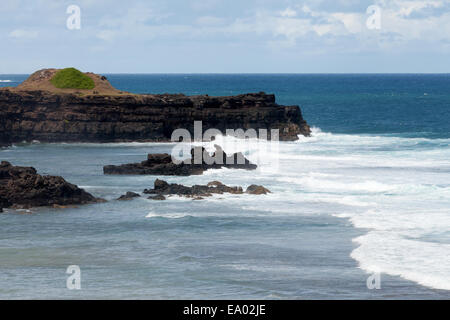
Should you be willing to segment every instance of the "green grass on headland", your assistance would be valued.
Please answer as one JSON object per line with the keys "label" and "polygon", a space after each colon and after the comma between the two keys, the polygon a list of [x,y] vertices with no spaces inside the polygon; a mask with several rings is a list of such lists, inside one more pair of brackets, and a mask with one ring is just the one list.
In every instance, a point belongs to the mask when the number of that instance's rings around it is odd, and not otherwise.
{"label": "green grass on headland", "polygon": [[63,88],[78,89],[94,89],[95,85],[94,81],[89,77],[78,70],[74,68],[66,68],[59,71],[54,75],[50,81],[56,88],[60,88],[65,89]]}

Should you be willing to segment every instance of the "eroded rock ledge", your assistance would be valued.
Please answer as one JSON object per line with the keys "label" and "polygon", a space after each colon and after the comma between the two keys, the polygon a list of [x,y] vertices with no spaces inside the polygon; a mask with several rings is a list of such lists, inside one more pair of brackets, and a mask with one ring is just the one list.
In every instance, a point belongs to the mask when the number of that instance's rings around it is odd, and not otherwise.
{"label": "eroded rock ledge", "polygon": [[[176,165],[172,160],[171,155],[167,154],[148,154],[147,160],[140,163],[125,164],[116,166],[112,165],[104,166],[103,170],[104,174],[129,175],[173,175],[178,176],[201,175],[206,170],[211,169],[228,168],[254,170],[257,166],[244,157],[242,153],[235,153],[229,156],[222,150],[219,146],[215,145],[216,151],[210,155],[203,147],[196,147],[191,149],[191,156],[193,160],[197,151],[202,157],[202,164],[195,164],[194,161],[189,160],[189,163],[182,162]],[[216,157],[221,160],[220,163],[213,163]]]}
{"label": "eroded rock ledge", "polygon": [[214,128],[226,133],[226,129],[272,129],[279,129],[279,138],[283,141],[297,140],[299,135],[310,135],[310,128],[303,118],[299,106],[284,106],[276,104],[274,95],[262,92],[223,97],[211,97],[207,95],[195,96],[186,96],[182,94],[132,94],[114,89],[104,77],[87,73],[96,83],[94,90],[50,89],[49,80],[56,70],[48,69],[37,72],[21,85],[16,88],[0,88],[0,145],[37,140],[43,142],[112,142],[135,141],[170,141],[174,129],[185,128],[193,135],[194,121],[202,121],[203,130]]}
{"label": "eroded rock ledge", "polygon": [[104,201],[104,200],[96,198],[87,192],[73,184],[69,183],[61,177],[57,176],[45,176],[39,175],[34,167],[26,167],[14,166],[3,160],[0,164],[0,208],[25,208],[45,206],[62,206],[92,203]]}
{"label": "eroded rock ledge", "polygon": [[[159,200],[165,200],[165,195],[175,195],[189,197],[199,200],[205,197],[213,196],[211,194],[222,194],[226,193],[235,194],[243,194],[244,192],[242,187],[238,186],[228,186],[218,181],[214,181],[210,182],[206,185],[195,185],[191,187],[178,184],[170,184],[164,180],[156,179],[154,183],[154,189],[145,189],[143,194],[152,194],[148,199]],[[252,185],[247,188],[245,193],[258,195],[271,193],[269,190],[262,186]]]}

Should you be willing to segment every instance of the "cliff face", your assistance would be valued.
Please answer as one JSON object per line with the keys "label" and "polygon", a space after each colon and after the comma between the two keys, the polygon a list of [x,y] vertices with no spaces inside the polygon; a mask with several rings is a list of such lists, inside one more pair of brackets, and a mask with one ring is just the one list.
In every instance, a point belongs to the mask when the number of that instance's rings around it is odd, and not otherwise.
{"label": "cliff face", "polygon": [[263,93],[223,97],[171,95],[137,95],[121,92],[115,94],[77,93],[65,93],[40,90],[26,90],[19,88],[2,88],[0,92],[0,144],[4,145],[17,142],[37,140],[43,142],[108,142],[131,141],[169,141],[174,130],[180,128],[186,128],[193,134],[194,121],[202,120],[204,131],[210,128],[216,128],[225,133],[225,129],[279,129],[280,139],[286,141],[297,140],[299,134],[310,135],[309,125],[303,120],[299,106],[281,106],[275,103],[275,96]]}

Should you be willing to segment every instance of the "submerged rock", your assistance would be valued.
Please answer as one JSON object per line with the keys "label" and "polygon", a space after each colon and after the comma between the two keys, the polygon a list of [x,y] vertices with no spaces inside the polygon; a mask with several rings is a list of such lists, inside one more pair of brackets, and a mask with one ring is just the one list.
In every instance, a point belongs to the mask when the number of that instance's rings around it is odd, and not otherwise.
{"label": "submerged rock", "polygon": [[155,200],[166,200],[166,197],[160,194],[159,195],[153,196],[149,196],[148,199]]}
{"label": "submerged rock", "polygon": [[251,185],[247,188],[246,193],[250,194],[259,195],[264,194],[271,193],[271,191],[264,187],[259,185]]}
{"label": "submerged rock", "polygon": [[[216,151],[210,155],[203,147],[195,147],[191,149],[191,158],[184,159],[181,163],[174,163],[170,154],[148,154],[147,160],[140,163],[125,164],[116,166],[112,165],[104,166],[103,170],[104,174],[127,175],[173,175],[178,176],[201,175],[205,171],[209,169],[230,168],[252,170],[256,169],[257,166],[244,157],[242,153],[235,153],[231,155],[227,155],[220,146],[215,145]],[[194,163],[195,155],[200,156],[201,163],[197,164]]]}
{"label": "submerged rock", "polygon": [[132,192],[128,192],[125,194],[120,196],[117,200],[122,201],[132,200],[133,198],[140,197],[140,195],[136,193]]}
{"label": "submerged rock", "polygon": [[3,160],[0,164],[0,207],[7,208],[24,208],[44,206],[65,206],[98,202],[102,200],[96,198],[82,189],[73,184],[69,183],[61,177],[57,176],[45,176],[39,175],[33,167],[26,167],[14,166]]}
{"label": "submerged rock", "polygon": [[[156,196],[149,197],[149,199],[152,199],[164,197],[164,195],[177,195],[181,196],[190,197],[196,200],[201,200],[205,197],[213,196],[211,194],[222,194],[226,193],[235,194],[244,194],[242,187],[238,186],[228,186],[218,181],[213,181],[205,185],[195,185],[191,187],[186,186],[178,184],[170,184],[164,180],[156,179],[154,185],[154,189],[145,189],[144,192],[146,194],[156,194]],[[269,190],[261,186],[257,186],[257,190],[260,191],[270,192]],[[252,193],[255,194],[265,194],[263,193]]]}

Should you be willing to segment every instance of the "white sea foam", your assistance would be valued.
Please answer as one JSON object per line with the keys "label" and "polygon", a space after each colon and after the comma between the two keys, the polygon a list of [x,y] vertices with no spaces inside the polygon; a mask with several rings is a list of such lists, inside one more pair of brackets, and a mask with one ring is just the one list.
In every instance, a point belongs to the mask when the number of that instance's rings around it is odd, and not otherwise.
{"label": "white sea foam", "polygon": [[298,178],[284,177],[277,180],[301,185],[310,189],[317,189],[329,191],[349,190],[357,192],[386,192],[394,190],[396,186],[384,184],[376,181],[370,180],[359,182],[341,182],[337,180],[323,179],[318,179],[310,177],[300,177]]}
{"label": "white sea foam", "polygon": [[450,265],[449,261],[450,253],[450,244],[436,243],[411,239],[402,236],[395,232],[389,231],[372,231],[365,235],[353,240],[360,246],[352,252],[351,256],[360,263],[360,267],[368,271],[373,272],[377,270],[392,275],[396,275],[416,282],[422,285],[438,289],[450,290]]}
{"label": "white sea foam", "polygon": [[186,217],[191,215],[187,213],[172,213],[158,214],[153,212],[149,212],[146,216],[146,218],[157,218],[157,217],[169,219],[178,219]]}
{"label": "white sea foam", "polygon": [[11,80],[0,80],[0,83],[10,83],[14,81]]}
{"label": "white sea foam", "polygon": [[[358,262],[361,268],[369,272],[378,271],[407,279],[432,288],[450,290],[450,186],[450,139],[405,138],[384,136],[332,134],[313,127],[312,138],[300,137],[298,142],[280,144],[279,170],[259,172],[257,179],[250,173],[223,169],[219,171],[207,172],[207,176],[213,174],[230,182],[249,182],[255,180],[274,191],[271,197],[247,198],[243,210],[263,212],[272,215],[309,215],[326,213],[349,219],[355,227],[365,229],[367,233],[353,240],[358,246],[350,255]],[[250,159],[259,145],[251,142],[248,146],[248,154]],[[275,155],[268,153],[266,158],[275,159]],[[221,137],[221,141],[233,138]]]}
{"label": "white sea foam", "polygon": [[[315,131],[314,135],[320,151],[314,155],[313,164],[341,175],[338,179],[306,176],[290,181],[326,193],[335,193],[341,188],[340,194],[345,195],[342,199],[342,203],[364,204],[361,208],[373,208],[368,210],[353,209],[336,215],[348,218],[357,227],[371,230],[365,235],[353,240],[359,245],[350,255],[358,261],[361,268],[370,272],[377,270],[392,275],[396,275],[433,288],[450,290],[450,246],[442,235],[448,234],[450,227],[450,186],[449,182],[450,174],[450,156],[449,139],[432,140],[419,138],[415,139],[348,135],[333,135]],[[416,149],[411,147],[420,143],[427,144],[427,150]],[[327,150],[335,152],[331,157]],[[335,148],[329,145],[336,142]]]}

